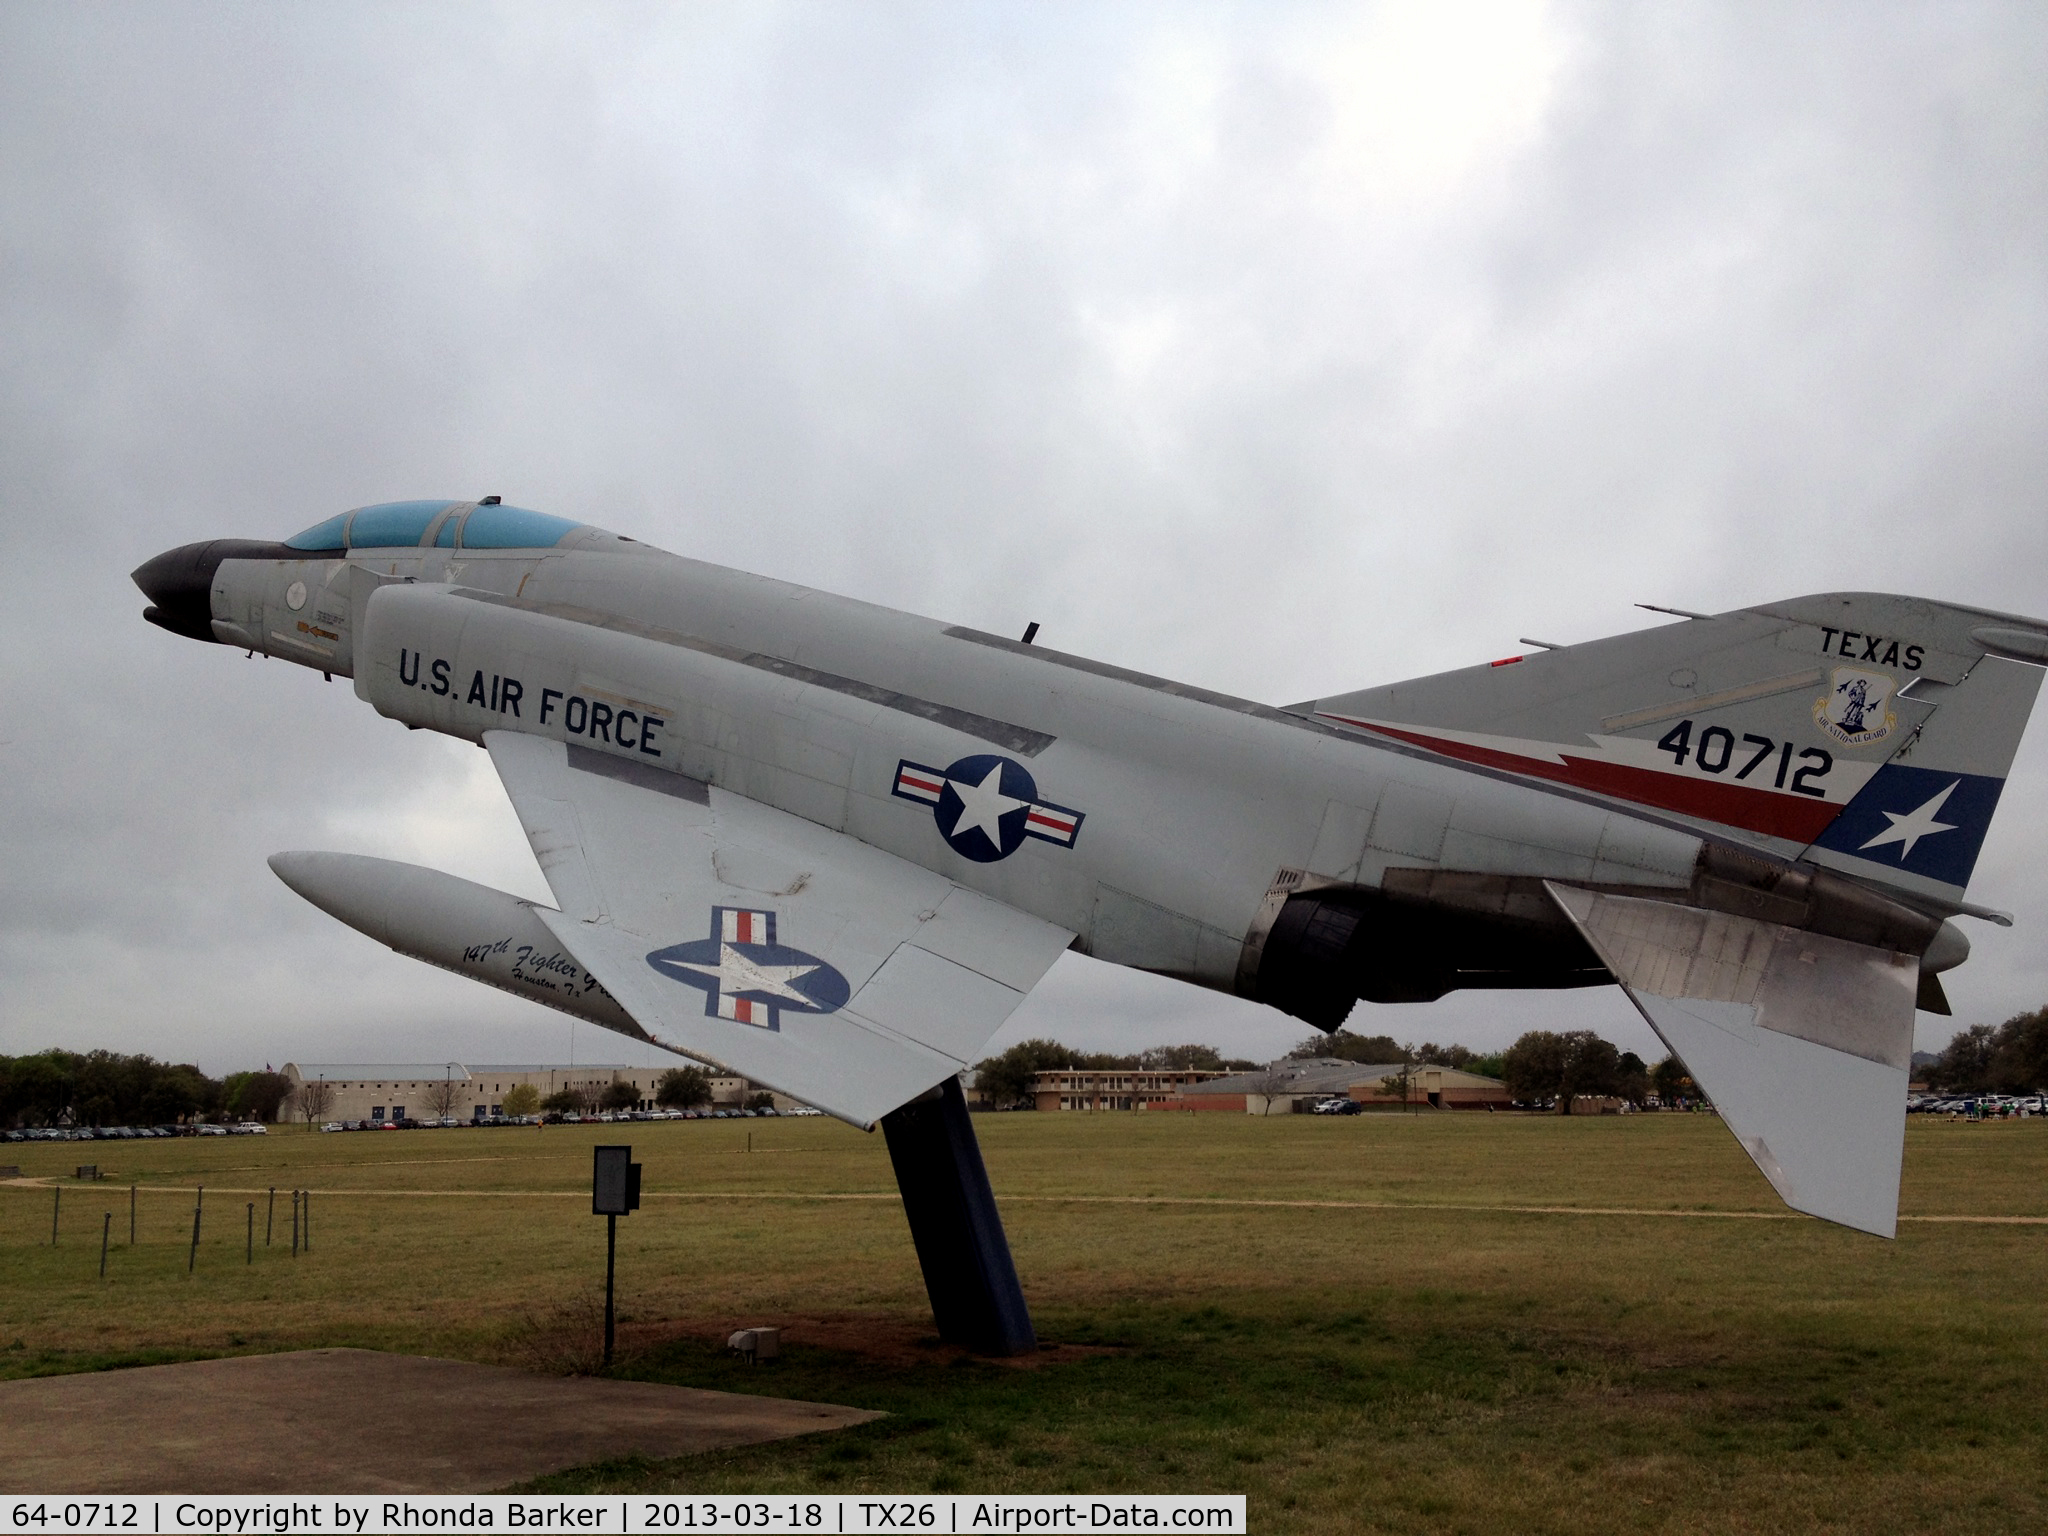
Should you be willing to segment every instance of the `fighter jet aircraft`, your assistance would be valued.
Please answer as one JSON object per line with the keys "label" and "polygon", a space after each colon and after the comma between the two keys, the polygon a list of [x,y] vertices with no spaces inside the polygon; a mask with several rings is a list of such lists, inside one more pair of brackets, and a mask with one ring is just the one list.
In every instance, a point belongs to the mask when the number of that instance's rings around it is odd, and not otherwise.
{"label": "fighter jet aircraft", "polygon": [[1968,955],[1956,915],[2007,922],[1964,894],[2048,659],[2048,622],[1868,592],[1805,596],[1277,709],[1028,643],[716,567],[494,498],[366,505],[276,544],[220,540],[160,554],[134,574],[162,628],[346,677],[380,715],[482,744],[491,754],[555,898],[550,908],[435,872],[342,853],[279,853],[271,865],[303,897],[395,949],[755,1080],[867,1126],[950,1084],[1065,948],[1250,998],[1334,1031],[1357,1004],[1430,1000],[1455,989],[1621,985],[1791,1207],[1882,1236],[1894,1233],[1914,1008],[1947,1011],[1938,975]]}

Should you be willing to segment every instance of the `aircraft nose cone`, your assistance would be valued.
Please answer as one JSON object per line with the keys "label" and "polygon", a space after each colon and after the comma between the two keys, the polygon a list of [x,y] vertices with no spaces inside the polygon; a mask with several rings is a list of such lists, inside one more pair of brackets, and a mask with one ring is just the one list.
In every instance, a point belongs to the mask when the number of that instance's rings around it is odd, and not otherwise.
{"label": "aircraft nose cone", "polygon": [[218,539],[180,546],[151,558],[132,572],[132,578],[153,605],[144,610],[145,619],[173,633],[205,642],[217,641],[212,631],[211,587],[221,561],[231,558],[294,558],[298,553],[278,544],[252,540]]}
{"label": "aircraft nose cone", "polygon": [[153,605],[145,610],[145,619],[176,634],[209,642],[215,640],[211,630],[210,583],[222,557],[213,552],[223,541],[215,540],[186,545],[161,553],[135,569],[131,577]]}

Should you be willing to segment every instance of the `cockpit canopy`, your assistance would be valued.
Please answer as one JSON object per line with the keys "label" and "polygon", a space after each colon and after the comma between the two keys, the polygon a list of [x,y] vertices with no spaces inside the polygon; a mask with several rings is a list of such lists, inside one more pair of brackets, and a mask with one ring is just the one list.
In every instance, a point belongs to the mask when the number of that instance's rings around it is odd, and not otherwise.
{"label": "cockpit canopy", "polygon": [[286,540],[286,547],[298,551],[323,553],[385,548],[502,549],[554,547],[587,524],[493,501],[480,503],[440,500],[415,500],[365,506],[330,518]]}

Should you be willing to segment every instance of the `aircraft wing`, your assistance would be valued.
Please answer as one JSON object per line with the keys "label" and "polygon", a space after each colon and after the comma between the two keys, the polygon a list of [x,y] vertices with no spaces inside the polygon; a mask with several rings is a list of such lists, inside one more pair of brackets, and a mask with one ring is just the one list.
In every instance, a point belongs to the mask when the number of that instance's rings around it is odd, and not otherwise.
{"label": "aircraft wing", "polygon": [[1918,968],[1916,957],[1753,918],[1547,883],[1547,888],[1664,1042],[1681,1060],[1781,1198],[1793,1209],[1887,1238],[1895,1235]]}
{"label": "aircraft wing", "polygon": [[554,934],[658,1043],[778,1090],[865,1126],[968,1066],[1074,935],[836,831],[667,771],[529,735],[491,731],[483,737],[561,910],[535,909]]}

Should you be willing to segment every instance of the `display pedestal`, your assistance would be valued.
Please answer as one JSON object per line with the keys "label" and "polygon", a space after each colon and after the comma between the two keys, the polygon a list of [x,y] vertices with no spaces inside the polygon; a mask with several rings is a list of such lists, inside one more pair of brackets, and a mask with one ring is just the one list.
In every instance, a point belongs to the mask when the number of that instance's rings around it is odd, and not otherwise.
{"label": "display pedestal", "polygon": [[982,1354],[1013,1355],[1035,1351],[1036,1339],[958,1080],[949,1077],[940,1087],[884,1117],[881,1122],[941,1339]]}

